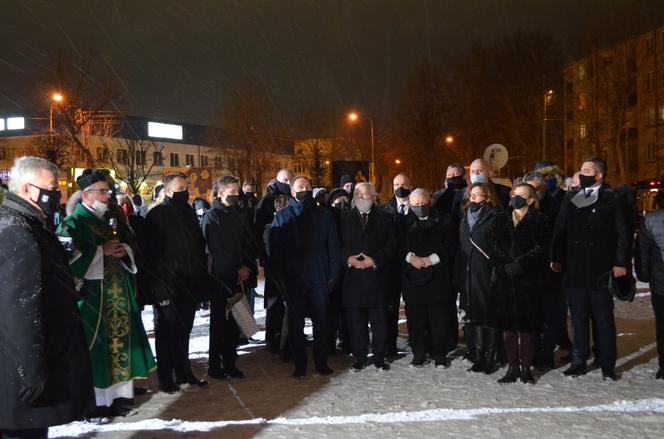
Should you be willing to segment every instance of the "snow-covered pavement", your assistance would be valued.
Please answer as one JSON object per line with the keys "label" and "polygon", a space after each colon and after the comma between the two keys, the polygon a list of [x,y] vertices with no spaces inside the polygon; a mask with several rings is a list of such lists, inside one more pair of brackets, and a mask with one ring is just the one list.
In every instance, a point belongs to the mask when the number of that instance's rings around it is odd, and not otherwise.
{"label": "snow-covered pavement", "polygon": [[[332,378],[311,375],[301,382],[290,378],[291,366],[264,352],[259,344],[244,346],[238,365],[248,375],[245,380],[212,381],[206,389],[190,388],[177,395],[152,393],[141,399],[138,414],[103,425],[76,423],[51,429],[51,437],[93,437],[116,438],[179,437],[183,436],[291,438],[402,437],[445,437],[587,438],[662,437],[664,430],[664,381],[653,380],[656,367],[653,320],[649,294],[641,284],[640,293],[634,303],[616,303],[619,354],[618,369],[623,375],[618,382],[603,381],[598,370],[576,379],[563,377],[561,368],[542,375],[536,385],[500,385],[495,382],[505,371],[499,371],[490,376],[467,373],[469,363],[456,358],[449,369],[435,368],[431,365],[421,369],[410,368],[410,355],[393,361],[391,371],[379,372],[371,368],[358,373],[348,372],[349,357],[337,356],[330,360],[336,372]],[[191,357],[199,374],[203,376],[207,349],[208,314],[202,311],[197,317],[191,343]],[[143,317],[147,328],[152,329],[151,315],[147,311]],[[258,305],[257,316],[259,323],[264,323],[264,312]],[[156,389],[156,380],[148,384]],[[405,338],[400,345],[405,348]]]}

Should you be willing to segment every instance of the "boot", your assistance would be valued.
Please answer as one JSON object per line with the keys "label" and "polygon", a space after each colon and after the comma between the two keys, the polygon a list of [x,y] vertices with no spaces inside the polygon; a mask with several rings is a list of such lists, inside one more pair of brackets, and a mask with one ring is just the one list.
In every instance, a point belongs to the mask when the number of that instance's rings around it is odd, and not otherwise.
{"label": "boot", "polygon": [[517,380],[521,378],[521,371],[518,365],[517,367],[509,367],[505,375],[501,378],[496,381],[500,384],[514,383],[518,381]]}
{"label": "boot", "polygon": [[531,368],[524,368],[526,367],[522,368],[521,377],[521,381],[525,384],[535,384],[535,382],[534,378],[532,374]]}
{"label": "boot", "polygon": [[498,331],[494,328],[488,327],[484,327],[484,333],[485,359],[483,372],[489,375],[495,372],[496,368],[496,360],[497,354],[496,350],[497,344],[497,337]]}
{"label": "boot", "polygon": [[479,325],[474,325],[476,326],[472,326],[474,347],[475,355],[475,360],[472,366],[468,371],[475,372],[481,372],[485,370],[485,358],[486,354],[483,327]]}

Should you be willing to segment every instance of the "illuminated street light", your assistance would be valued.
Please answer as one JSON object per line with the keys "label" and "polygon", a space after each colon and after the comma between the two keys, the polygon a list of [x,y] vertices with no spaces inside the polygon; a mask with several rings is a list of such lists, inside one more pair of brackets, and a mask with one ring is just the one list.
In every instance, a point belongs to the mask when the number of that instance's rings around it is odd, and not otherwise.
{"label": "illuminated street light", "polygon": [[453,143],[454,141],[454,137],[451,135],[447,135],[445,138],[445,143],[449,145]]}
{"label": "illuminated street light", "polygon": [[554,90],[550,89],[546,89],[543,95],[543,108],[542,131],[542,160],[546,159],[546,153],[547,147],[546,143],[547,139],[547,107],[552,104],[554,96]]}
{"label": "illuminated street light", "polygon": [[330,161],[328,160],[326,160],[325,163],[325,165],[330,165]]}
{"label": "illuminated street light", "polygon": [[[375,170],[375,150],[374,127],[373,120],[367,116],[363,116],[368,120],[370,124],[371,148],[371,158],[370,177],[370,181],[374,182]],[[360,120],[360,115],[356,112],[349,112],[348,117],[349,121],[354,123]]]}
{"label": "illuminated street light", "polygon": [[54,93],[52,96],[52,100],[57,103],[61,102],[64,98],[60,93]]}
{"label": "illuminated street light", "polygon": [[358,120],[359,119],[359,115],[355,112],[352,112],[348,114],[348,119],[353,122]]}
{"label": "illuminated street light", "polygon": [[49,135],[51,140],[52,140],[53,130],[53,105],[61,103],[64,99],[63,95],[59,93],[54,93],[51,97],[50,109],[49,116]]}
{"label": "illuminated street light", "polygon": [[401,165],[401,161],[400,159],[396,159],[395,162],[395,164],[399,165],[400,163]]}

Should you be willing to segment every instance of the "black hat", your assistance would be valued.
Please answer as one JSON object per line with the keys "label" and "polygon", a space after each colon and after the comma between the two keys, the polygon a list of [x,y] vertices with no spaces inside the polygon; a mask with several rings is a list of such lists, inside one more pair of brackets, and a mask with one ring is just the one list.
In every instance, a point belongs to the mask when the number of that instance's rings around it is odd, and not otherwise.
{"label": "black hat", "polygon": [[354,181],[350,175],[346,174],[343,174],[340,180],[340,186],[342,189],[344,185],[348,183],[354,183]]}
{"label": "black hat", "polygon": [[611,270],[599,276],[598,281],[598,288],[608,288],[611,295],[622,301],[633,301],[636,293],[636,281],[631,273],[617,278],[613,275],[613,271]]}
{"label": "black hat", "polygon": [[88,168],[83,171],[82,175],[77,178],[77,183],[79,187],[82,191],[88,187],[98,182],[107,182],[107,178],[106,174],[99,170],[95,168]]}
{"label": "black hat", "polygon": [[405,272],[405,277],[407,281],[411,284],[415,286],[423,286],[427,284],[432,281],[433,275],[433,267],[431,266],[421,269],[417,269],[413,266],[409,266]]}
{"label": "black hat", "polygon": [[157,184],[154,189],[152,201],[154,201],[159,197],[159,193],[164,189],[164,185],[162,184]]}
{"label": "black hat", "polygon": [[332,206],[335,200],[340,197],[342,196],[349,197],[349,194],[344,189],[340,188],[336,188],[329,193],[328,197],[327,202],[329,206]]}
{"label": "black hat", "polygon": [[139,194],[134,194],[132,198],[132,201],[135,206],[139,206],[139,207],[143,205],[143,199],[141,195]]}

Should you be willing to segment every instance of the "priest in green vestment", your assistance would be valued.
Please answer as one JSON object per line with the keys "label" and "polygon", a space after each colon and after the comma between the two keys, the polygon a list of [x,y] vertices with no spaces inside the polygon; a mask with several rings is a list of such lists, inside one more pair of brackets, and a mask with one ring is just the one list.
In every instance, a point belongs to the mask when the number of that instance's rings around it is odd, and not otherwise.
{"label": "priest in green vestment", "polygon": [[60,226],[59,235],[72,238],[73,249],[70,266],[79,284],[82,298],[78,304],[92,363],[93,378],[98,408],[110,407],[113,415],[125,415],[131,410],[133,403],[133,378],[145,378],[156,365],[141,318],[135,295],[135,275],[137,271],[129,232],[122,221],[111,217],[107,211],[110,193],[105,174],[95,169],[86,169],[77,181],[82,193],[82,201]]}

